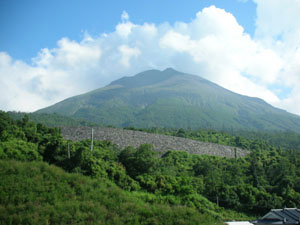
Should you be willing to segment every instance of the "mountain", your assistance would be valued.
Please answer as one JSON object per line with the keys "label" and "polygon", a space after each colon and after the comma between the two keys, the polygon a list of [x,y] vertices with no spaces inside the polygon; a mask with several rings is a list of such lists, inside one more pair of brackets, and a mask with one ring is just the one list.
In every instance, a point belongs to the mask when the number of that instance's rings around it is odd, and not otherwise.
{"label": "mountain", "polygon": [[111,83],[107,86],[84,94],[69,98],[49,107],[37,111],[37,113],[56,113],[72,117],[78,119],[84,119],[92,122],[121,127],[163,127],[186,128],[238,129],[259,131],[266,130],[279,130],[300,132],[300,117],[272,106],[261,99],[240,95],[230,91],[212,82],[197,76],[179,72],[171,68],[169,68],[163,71],[155,70],[150,70],[143,72],[131,77],[124,77]]}

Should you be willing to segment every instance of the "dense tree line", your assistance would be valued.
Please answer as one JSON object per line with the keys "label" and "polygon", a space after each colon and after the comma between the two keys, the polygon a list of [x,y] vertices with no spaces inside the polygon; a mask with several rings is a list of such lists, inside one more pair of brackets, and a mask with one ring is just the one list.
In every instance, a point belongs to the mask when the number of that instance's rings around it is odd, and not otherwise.
{"label": "dense tree line", "polygon": [[28,116],[31,122],[39,123],[43,123],[45,125],[49,127],[53,127],[72,126],[93,126],[100,125],[94,123],[79,119],[76,119],[68,116],[62,115],[55,113],[50,114],[44,113],[28,113],[11,111],[7,112],[10,117],[15,120],[22,120],[22,118],[26,115]]}
{"label": "dense tree line", "polygon": [[[300,207],[300,152],[296,150],[284,150],[261,140],[255,140],[234,136],[219,135],[218,139],[212,130],[210,137],[208,131],[195,131],[177,130],[175,135],[209,141],[216,138],[215,143],[222,143],[250,149],[251,153],[247,157],[230,159],[215,156],[193,155],[180,151],[169,151],[160,157],[153,150],[151,145],[143,145],[136,149],[129,147],[122,150],[108,141],[95,141],[91,152],[89,140],[74,142],[63,139],[58,128],[49,128],[43,125],[30,122],[26,115],[20,120],[12,120],[7,113],[0,112],[0,160],[4,160],[1,165],[5,169],[1,169],[1,183],[0,204],[1,208],[0,215],[1,219],[14,223],[37,223],[25,212],[27,207],[33,207],[32,212],[37,209],[35,204],[43,205],[44,215],[51,211],[53,216],[47,216],[48,222],[61,217],[66,212],[65,208],[72,208],[71,213],[82,215],[81,222],[76,221],[73,223],[81,223],[88,220],[87,212],[82,204],[96,205],[107,213],[105,219],[96,215],[90,215],[92,223],[97,220],[112,224],[162,224],[165,220],[167,224],[209,224],[213,224],[220,220],[245,218],[264,213],[272,208],[293,207]],[[36,182],[40,195],[22,186],[32,194],[12,187],[11,173],[15,173],[16,179],[25,183]],[[137,204],[135,222],[127,220],[132,207],[124,207],[128,204]],[[56,169],[50,169],[40,160],[62,168],[67,172],[76,174],[69,175]],[[105,184],[111,187],[118,193],[116,198],[108,194]],[[39,171],[36,177],[26,173],[31,167]],[[175,215],[180,208],[180,220],[168,217],[167,215]],[[124,205],[118,206],[117,198],[126,198]],[[4,162],[9,160],[23,161],[25,163],[10,162],[11,168]],[[73,180],[69,176],[76,176],[74,183],[63,182],[64,179]],[[97,201],[105,195],[106,202],[99,205]],[[52,190],[44,193],[41,183]],[[85,191],[93,190],[90,197],[85,197]],[[62,194],[63,190],[70,190],[71,196]],[[114,217],[117,222],[107,221],[108,216]],[[83,185],[77,193],[76,185]],[[100,181],[104,186],[98,187]],[[165,213],[162,209],[166,210],[170,213]],[[82,175],[90,177],[85,179]],[[72,217],[68,214],[66,218]],[[59,187],[57,191],[54,187]],[[70,202],[65,199],[70,198]]]}
{"label": "dense tree line", "polygon": [[120,160],[126,168],[130,176],[139,182],[140,186],[149,192],[164,195],[171,195],[181,197],[187,201],[186,204],[197,206],[198,199],[199,195],[203,196],[215,203],[219,202],[220,206],[248,213],[259,214],[273,208],[292,207],[300,207],[300,153],[297,151],[284,151],[274,148],[270,151],[266,151],[262,149],[254,150],[250,155],[245,158],[237,159],[230,159],[213,156],[207,156],[191,155],[185,152],[170,151],[158,160],[148,146],[135,150],[125,149],[120,155]]}

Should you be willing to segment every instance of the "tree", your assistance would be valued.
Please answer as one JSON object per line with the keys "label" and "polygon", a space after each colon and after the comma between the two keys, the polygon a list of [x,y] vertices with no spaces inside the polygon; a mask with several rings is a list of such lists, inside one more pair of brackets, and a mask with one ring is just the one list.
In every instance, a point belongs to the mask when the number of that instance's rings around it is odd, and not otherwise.
{"label": "tree", "polygon": [[148,144],[144,144],[139,147],[139,148],[135,150],[132,148],[127,148],[120,153],[119,158],[120,162],[124,165],[126,169],[128,174],[132,177],[135,177],[141,174],[147,173],[151,171],[155,167],[157,159],[157,155],[153,150],[153,146]]}

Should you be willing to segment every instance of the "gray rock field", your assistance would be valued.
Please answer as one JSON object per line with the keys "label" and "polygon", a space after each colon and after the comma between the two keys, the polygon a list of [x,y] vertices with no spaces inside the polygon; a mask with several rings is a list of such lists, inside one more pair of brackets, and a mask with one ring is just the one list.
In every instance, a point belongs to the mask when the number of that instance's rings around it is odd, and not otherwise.
{"label": "gray rock field", "polygon": [[[149,133],[137,131],[128,130],[116,128],[112,128],[96,127],[94,130],[94,140],[107,140],[117,145],[122,149],[128,146],[131,146],[135,148],[139,147],[142,144],[151,144],[154,146],[154,150],[162,154],[170,150],[180,150],[188,152],[192,154],[198,154],[215,155],[225,157],[233,158],[236,150],[237,157],[243,157],[250,153],[249,151],[238,148],[211,143],[202,142],[189,139],[185,138],[156,134]],[[76,140],[91,139],[91,127],[62,127],[62,134],[66,139],[76,141]]]}

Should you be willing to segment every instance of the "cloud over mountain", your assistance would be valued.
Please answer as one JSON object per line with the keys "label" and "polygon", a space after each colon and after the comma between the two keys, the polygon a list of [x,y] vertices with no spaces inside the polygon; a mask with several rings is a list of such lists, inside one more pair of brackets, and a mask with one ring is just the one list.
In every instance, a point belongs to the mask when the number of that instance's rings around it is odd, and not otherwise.
{"label": "cloud over mountain", "polygon": [[87,32],[79,43],[65,37],[57,42],[57,47],[52,49],[42,49],[30,63],[12,59],[6,52],[0,52],[0,77],[1,89],[0,104],[4,110],[21,110],[30,111],[47,106],[68,97],[101,87],[125,75],[129,75],[153,68],[161,70],[170,67],[193,74],[197,74],[231,90],[238,93],[262,98],[270,103],[296,113],[300,114],[299,97],[300,79],[300,52],[298,39],[300,32],[300,24],[297,19],[300,6],[297,0],[288,0],[290,4],[286,4],[279,0],[254,0],[257,4],[257,29],[254,37],[249,36],[238,23],[233,15],[221,9],[212,6],[199,11],[191,21],[183,22],[156,24],[148,23],[136,24],[131,21],[128,14],[124,11],[121,17],[121,21],[112,33],[103,33],[98,36],[91,36]]}

